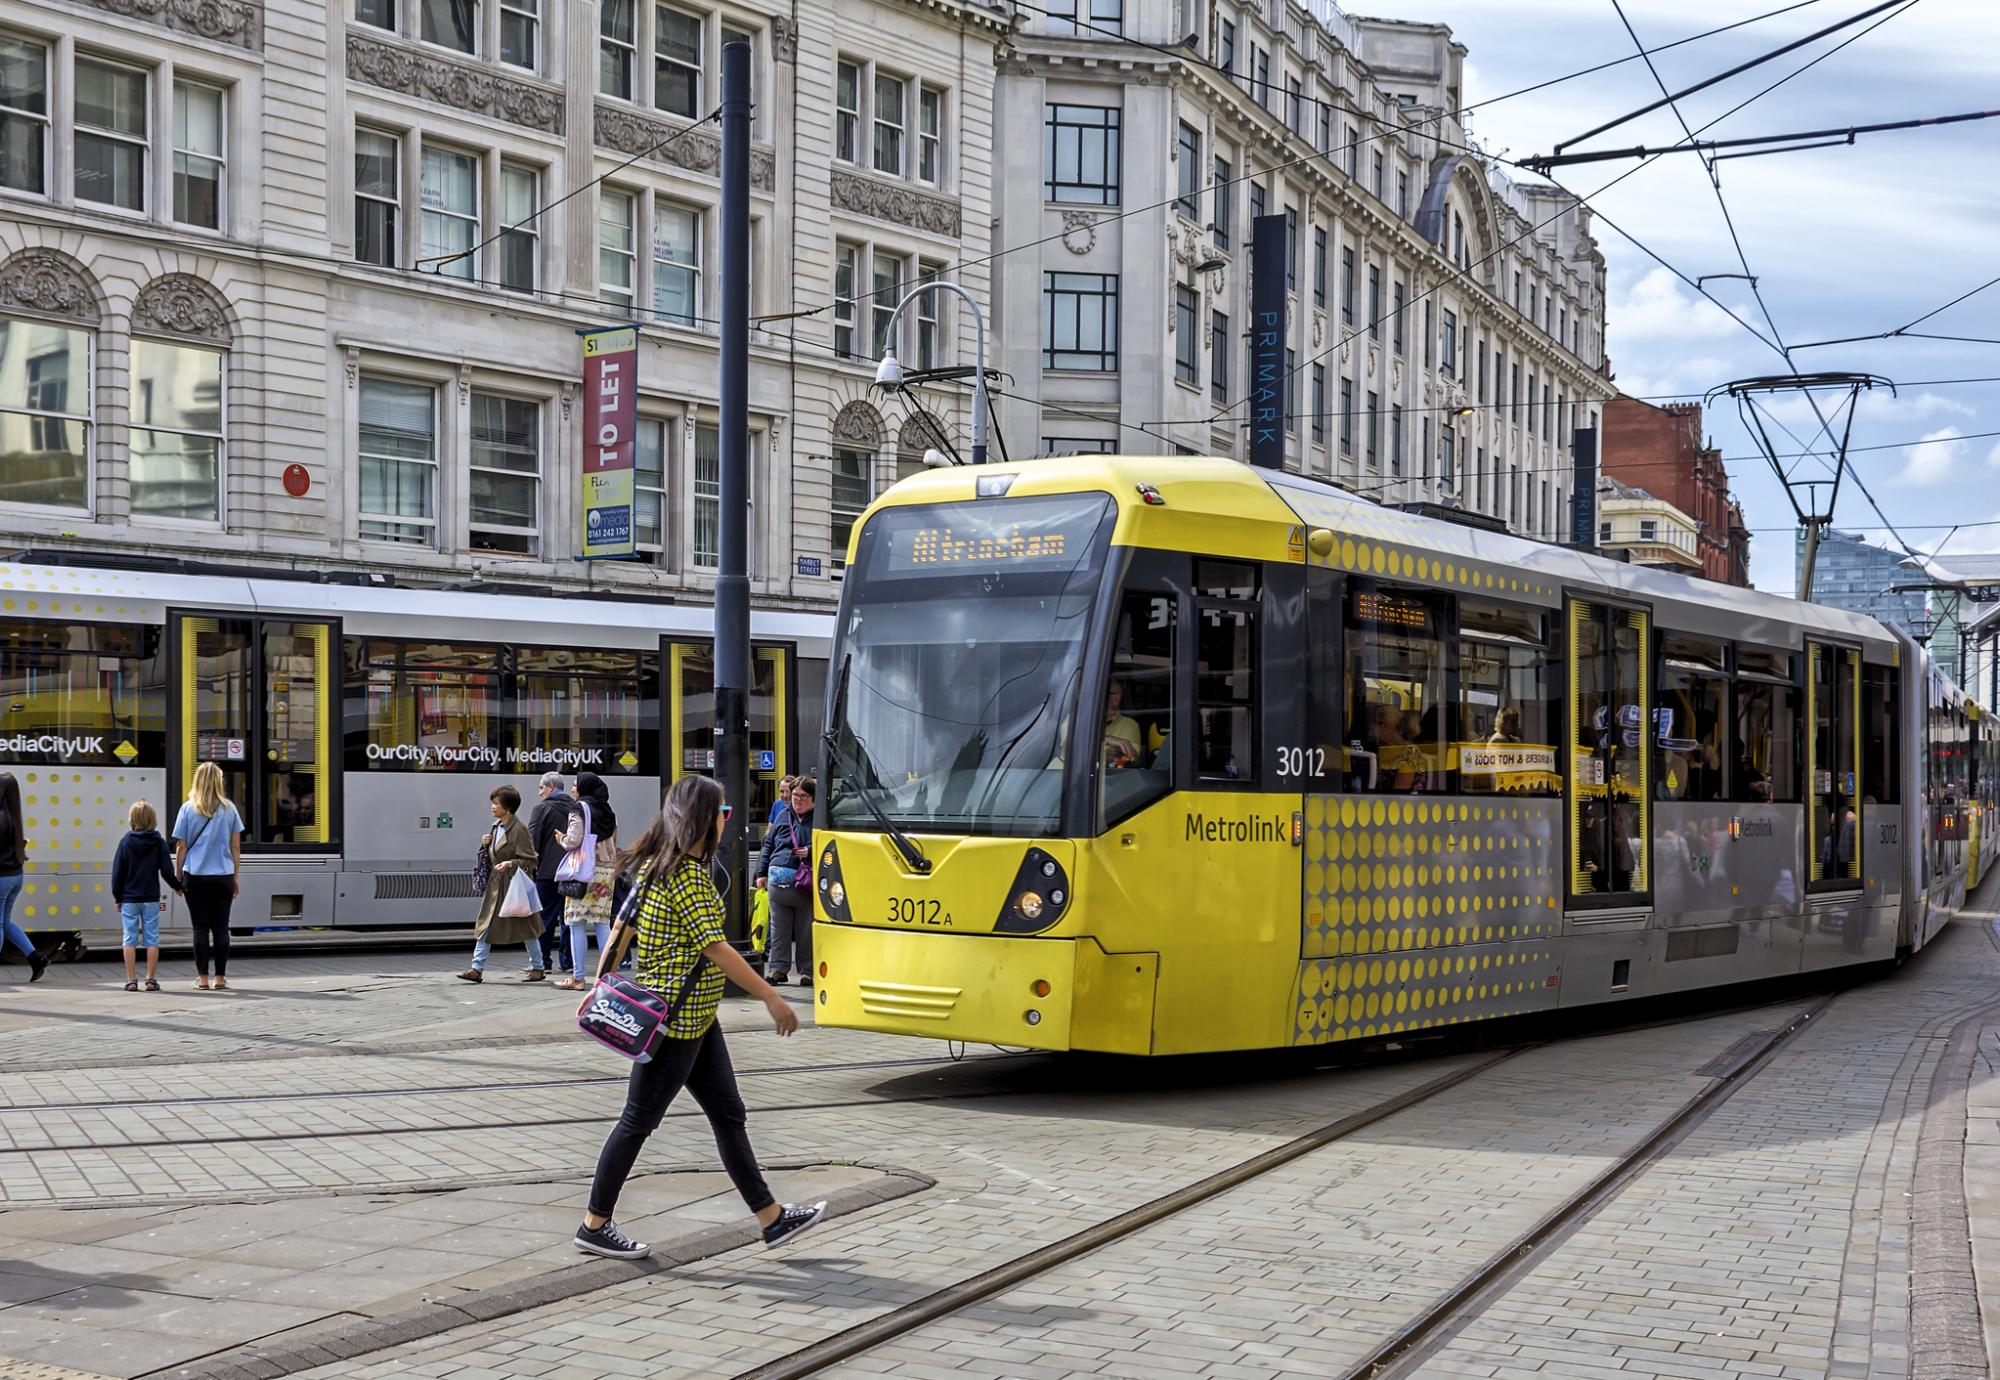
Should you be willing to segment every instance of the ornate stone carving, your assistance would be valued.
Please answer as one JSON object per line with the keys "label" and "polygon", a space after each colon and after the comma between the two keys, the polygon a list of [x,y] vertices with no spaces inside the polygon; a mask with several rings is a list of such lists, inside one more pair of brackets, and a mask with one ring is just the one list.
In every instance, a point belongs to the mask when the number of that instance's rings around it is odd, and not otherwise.
{"label": "ornate stone carving", "polygon": [[1062,212],[1061,244],[1074,255],[1083,256],[1091,252],[1096,243],[1096,218],[1086,212],[1070,210]]}
{"label": "ornate stone carving", "polygon": [[346,70],[350,79],[550,134],[563,134],[564,104],[562,91],[494,73],[479,66],[378,39],[350,29],[346,37]]}
{"label": "ornate stone carving", "polygon": [[[633,109],[601,104],[594,108],[594,141],[598,145],[633,156],[707,176],[720,177],[720,136],[708,129],[646,116]],[[761,192],[775,189],[775,155],[769,148],[753,145],[750,160],[751,186]]]}
{"label": "ornate stone carving", "polygon": [[798,28],[790,16],[780,15],[772,19],[772,36],[774,57],[776,61],[790,63],[796,60],[798,41]]}
{"label": "ornate stone carving", "polygon": [[351,390],[357,386],[360,363],[360,351],[357,347],[349,346],[343,349],[344,372],[346,385]]}
{"label": "ornate stone carving", "polygon": [[0,304],[49,315],[66,317],[93,325],[101,319],[96,295],[83,268],[68,256],[52,250],[34,249],[19,252],[0,265]]}
{"label": "ornate stone carving", "polygon": [[880,414],[867,402],[856,400],[842,407],[833,420],[832,429],[835,439],[872,449],[880,446],[884,429]]}
{"label": "ornate stone carving", "polygon": [[189,274],[175,273],[156,279],[139,293],[132,310],[133,334],[160,334],[200,339],[227,348],[234,341],[228,308],[224,298],[208,283]]}
{"label": "ornate stone carving", "polygon": [[961,209],[957,200],[920,191],[907,185],[836,169],[832,172],[831,203],[837,208],[873,218],[952,238],[959,238],[962,226]]}
{"label": "ornate stone carving", "polygon": [[1314,312],[1312,320],[1312,348],[1317,349],[1322,345],[1325,334],[1325,318],[1323,313]]}
{"label": "ornate stone carving", "polygon": [[212,41],[253,50],[261,47],[260,22],[262,6],[249,0],[84,0],[101,10],[155,24]]}
{"label": "ornate stone carving", "polygon": [[560,392],[560,400],[562,419],[566,422],[570,420],[577,391],[577,385],[572,382],[566,382],[561,385]]}
{"label": "ornate stone carving", "polygon": [[927,449],[949,450],[942,427],[938,420],[927,411],[917,410],[906,418],[898,433],[898,453],[904,458],[921,459]]}

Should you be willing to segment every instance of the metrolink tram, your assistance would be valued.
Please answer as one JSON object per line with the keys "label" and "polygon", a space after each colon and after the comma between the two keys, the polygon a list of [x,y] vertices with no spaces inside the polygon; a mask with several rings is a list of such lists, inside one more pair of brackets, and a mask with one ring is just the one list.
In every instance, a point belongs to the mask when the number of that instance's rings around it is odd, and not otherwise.
{"label": "metrolink tram", "polygon": [[[490,823],[488,793],[505,781],[532,807],[543,771],[597,771],[623,820],[644,822],[673,778],[714,771],[713,612],[707,605],[401,586],[353,577],[340,581],[101,568],[0,561],[0,769],[18,777],[24,799],[28,876],[14,915],[43,948],[118,925],[108,877],[130,801],[150,800],[166,833],[198,762],[216,761],[246,825],[234,927],[418,928],[466,924],[472,916],[473,854]],[[752,820],[763,820],[782,772],[815,762],[831,621],[823,615],[762,611],[753,614]]]}
{"label": "metrolink tram", "polygon": [[1215,460],[1091,457],[919,474],[884,495],[856,530],[829,670],[827,763],[815,864],[820,1024],[1039,1048],[1159,1054],[1320,1044],[1888,960],[1926,944],[1963,901],[1995,849],[1996,740],[1987,718],[1901,632],[1838,610],[1677,576],[1373,505],[1316,481]]}

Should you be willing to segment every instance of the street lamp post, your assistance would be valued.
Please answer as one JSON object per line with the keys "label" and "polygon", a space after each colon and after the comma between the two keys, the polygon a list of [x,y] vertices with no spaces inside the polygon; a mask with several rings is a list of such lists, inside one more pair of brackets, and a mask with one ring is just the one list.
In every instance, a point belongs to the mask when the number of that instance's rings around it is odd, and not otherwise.
{"label": "street lamp post", "polygon": [[904,370],[895,353],[895,330],[904,308],[924,293],[934,291],[950,291],[961,297],[973,313],[976,330],[976,364],[971,435],[972,464],[978,465],[986,463],[988,443],[988,403],[985,362],[986,337],[983,315],[976,300],[964,287],[954,282],[935,281],[921,284],[903,297],[895,309],[884,332],[884,351],[874,379],[878,387],[892,390],[903,386]]}

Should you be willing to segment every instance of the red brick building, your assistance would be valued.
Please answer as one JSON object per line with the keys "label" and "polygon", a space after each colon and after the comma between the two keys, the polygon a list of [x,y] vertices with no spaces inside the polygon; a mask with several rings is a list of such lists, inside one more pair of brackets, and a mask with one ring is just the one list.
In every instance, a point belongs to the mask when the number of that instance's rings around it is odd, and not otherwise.
{"label": "red brick building", "polygon": [[1662,407],[1620,395],[1606,404],[1602,413],[1601,472],[1668,501],[1696,523],[1703,574],[1712,581],[1748,585],[1748,535],[1739,506],[1732,502],[1720,451],[1705,444],[1700,404],[1672,404]]}

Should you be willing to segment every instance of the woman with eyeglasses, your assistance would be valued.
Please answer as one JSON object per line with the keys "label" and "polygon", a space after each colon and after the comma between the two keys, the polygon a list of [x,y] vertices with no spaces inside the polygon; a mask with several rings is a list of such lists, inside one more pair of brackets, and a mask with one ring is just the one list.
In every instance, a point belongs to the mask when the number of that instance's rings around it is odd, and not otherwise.
{"label": "woman with eyeglasses", "polygon": [[683,1086],[691,1092],[711,1124],[725,1170],[760,1226],[766,1247],[782,1245],[820,1221],[826,1205],[780,1205],[766,1184],[747,1136],[747,1117],[717,1015],[726,979],[764,1002],[779,1036],[793,1035],[800,1023],[794,1009],[754,971],[724,936],[724,903],[713,882],[712,865],[730,809],[717,782],[702,776],[685,776],[668,790],[660,813],[619,860],[621,870],[638,866],[637,895],[600,956],[599,977],[624,945],[626,926],[635,931],[638,953],[636,982],[671,999],[685,990],[650,1061],[632,1065],[625,1107],[601,1150],[584,1219],[573,1240],[581,1251],[622,1260],[647,1256],[651,1247],[626,1236],[612,1220],[617,1201],[643,1146]]}

